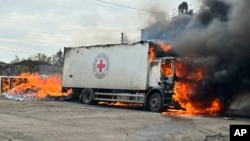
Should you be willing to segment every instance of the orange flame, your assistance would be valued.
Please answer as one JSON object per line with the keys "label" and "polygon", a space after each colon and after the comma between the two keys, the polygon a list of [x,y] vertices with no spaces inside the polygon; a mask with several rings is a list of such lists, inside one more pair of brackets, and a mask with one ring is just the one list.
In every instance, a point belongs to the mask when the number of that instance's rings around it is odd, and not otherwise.
{"label": "orange flame", "polygon": [[20,81],[15,82],[19,85],[17,85],[12,89],[8,92],[11,94],[24,94],[26,97],[30,95],[31,96],[32,96],[36,95],[38,99],[44,98],[48,96],[57,97],[62,96],[66,96],[71,93],[71,90],[70,90],[66,93],[62,93],[61,90],[61,75],[43,76],[38,75],[37,73],[33,74],[29,73],[23,73],[17,78],[22,78],[26,80],[28,80],[27,81],[20,84]]}
{"label": "orange flame", "polygon": [[2,76],[0,82],[1,80],[1,93],[3,93],[7,92],[12,88],[26,81],[26,79],[22,78],[20,78],[12,76]]}
{"label": "orange flame", "polygon": [[187,65],[186,67],[183,62],[176,62],[176,74],[179,79],[180,77],[180,80],[175,82],[174,93],[175,91],[174,100],[177,101],[180,105],[180,106],[186,109],[186,114],[198,114],[217,115],[219,111],[220,111],[222,106],[220,101],[218,98],[214,98],[206,101],[200,101],[192,99],[190,98],[193,97],[198,96],[198,91],[197,93],[196,89],[203,79],[204,69],[203,67],[198,67],[191,71],[188,71]]}
{"label": "orange flame", "polygon": [[149,51],[149,62],[151,63],[156,56],[155,47],[158,51],[158,47],[159,48],[163,50],[163,52],[167,52],[172,49],[172,46],[165,43],[166,42],[158,41],[155,46],[151,45],[150,44]]}
{"label": "orange flame", "polygon": [[153,47],[151,45],[149,48],[149,62],[152,63],[154,58],[155,58],[155,51]]}
{"label": "orange flame", "polygon": [[161,41],[159,41],[158,40],[157,45],[159,45],[161,49],[165,52],[167,52],[172,49],[172,46],[165,43]]}
{"label": "orange flame", "polygon": [[171,64],[169,63],[162,63],[161,66],[161,71],[162,75],[166,76],[170,76],[174,73],[172,71]]}
{"label": "orange flame", "polygon": [[8,92],[6,91],[10,90],[10,81],[8,77],[2,77],[0,81],[1,81],[1,93]]}
{"label": "orange flame", "polygon": [[117,102],[105,102],[101,101],[97,103],[100,105],[107,105],[111,106],[124,107],[142,107],[142,104],[132,103]]}

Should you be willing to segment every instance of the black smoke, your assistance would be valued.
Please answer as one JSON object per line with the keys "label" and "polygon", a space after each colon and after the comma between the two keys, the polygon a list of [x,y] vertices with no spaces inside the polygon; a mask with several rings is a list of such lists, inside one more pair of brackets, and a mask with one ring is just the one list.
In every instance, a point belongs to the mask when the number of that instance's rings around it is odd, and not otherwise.
{"label": "black smoke", "polygon": [[205,0],[202,6],[202,12],[201,10],[199,14],[198,12],[198,18],[202,24],[207,25],[214,19],[216,18],[222,21],[227,21],[228,19],[228,14],[230,7],[230,5],[222,1],[218,0]]}
{"label": "black smoke", "polygon": [[[174,51],[181,57],[190,58],[185,62],[190,68],[190,70],[198,66],[204,66],[206,71],[205,70],[204,78],[197,88],[196,87],[197,96],[192,99],[197,100],[201,100],[205,101],[210,98],[217,97],[223,102],[224,110],[227,110],[230,105],[236,99],[243,94],[250,97],[250,0],[204,0],[199,12],[197,15],[193,17],[193,26],[185,31],[177,37],[173,44]],[[245,102],[242,98],[240,102]]]}

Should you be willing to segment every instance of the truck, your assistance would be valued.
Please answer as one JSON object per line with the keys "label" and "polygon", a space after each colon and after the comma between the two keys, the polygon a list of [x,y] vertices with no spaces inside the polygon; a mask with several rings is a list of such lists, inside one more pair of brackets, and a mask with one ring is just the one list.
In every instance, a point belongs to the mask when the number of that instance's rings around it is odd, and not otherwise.
{"label": "truck", "polygon": [[[62,91],[65,92],[70,89],[72,89],[71,97],[77,97],[83,104],[95,104],[98,102],[118,102],[142,104],[146,108],[154,112],[161,112],[166,107],[171,105],[173,101],[175,71],[174,58],[170,56],[160,57],[154,57],[155,55],[150,51],[154,46],[154,44],[150,42],[141,42],[143,41],[131,44],[115,44],[91,46],[69,47],[64,47],[64,61],[62,77]],[[170,66],[171,74],[169,75],[165,75],[161,72],[163,64]]]}

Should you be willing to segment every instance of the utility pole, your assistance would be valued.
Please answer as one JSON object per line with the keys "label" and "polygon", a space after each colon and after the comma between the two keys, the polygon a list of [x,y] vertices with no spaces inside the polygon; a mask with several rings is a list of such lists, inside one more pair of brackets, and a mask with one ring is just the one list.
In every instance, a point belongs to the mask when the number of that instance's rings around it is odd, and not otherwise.
{"label": "utility pole", "polygon": [[124,42],[124,33],[122,31],[121,36],[121,44],[125,43]]}

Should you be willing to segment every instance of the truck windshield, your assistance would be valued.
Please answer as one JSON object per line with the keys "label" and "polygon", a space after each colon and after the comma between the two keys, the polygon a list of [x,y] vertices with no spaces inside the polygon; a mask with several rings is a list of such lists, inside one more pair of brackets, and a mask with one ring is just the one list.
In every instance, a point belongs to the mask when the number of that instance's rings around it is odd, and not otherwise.
{"label": "truck windshield", "polygon": [[173,75],[173,71],[172,66],[170,60],[167,60],[161,63],[161,72],[162,76],[172,76]]}

